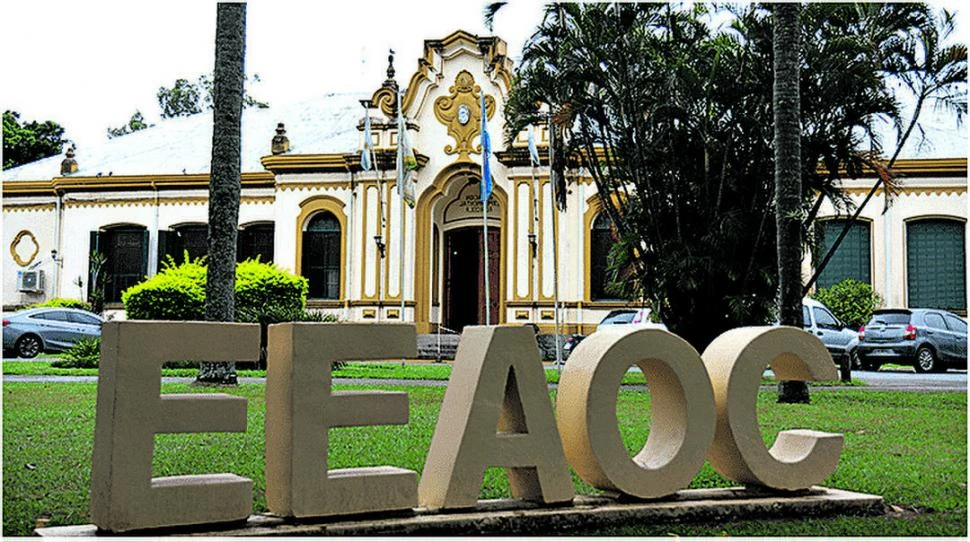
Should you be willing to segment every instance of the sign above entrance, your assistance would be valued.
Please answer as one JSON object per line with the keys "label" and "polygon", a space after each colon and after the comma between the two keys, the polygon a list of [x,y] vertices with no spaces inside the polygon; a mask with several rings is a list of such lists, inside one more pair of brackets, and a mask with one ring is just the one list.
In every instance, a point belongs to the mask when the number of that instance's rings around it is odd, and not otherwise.
{"label": "sign above entrance", "polygon": [[[443,224],[447,224],[469,219],[476,219],[481,222],[482,214],[482,203],[480,199],[478,183],[474,182],[468,182],[461,190],[455,200],[449,203],[444,210]],[[500,209],[496,199],[493,197],[488,200],[488,219],[500,220]]]}

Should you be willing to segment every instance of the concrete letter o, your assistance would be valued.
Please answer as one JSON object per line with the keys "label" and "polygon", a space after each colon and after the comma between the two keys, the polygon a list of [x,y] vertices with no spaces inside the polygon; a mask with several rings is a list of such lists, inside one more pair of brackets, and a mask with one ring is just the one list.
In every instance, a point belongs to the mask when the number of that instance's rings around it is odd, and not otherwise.
{"label": "concrete letter o", "polygon": [[[715,410],[711,383],[700,357],[688,343],[676,335],[657,329],[640,329],[631,331],[596,332],[580,344],[568,359],[560,379],[557,396],[557,423],[568,461],[583,480],[600,489],[618,491],[637,498],[656,498],[671,494],[687,486],[703,464],[714,435]],[[646,377],[652,401],[652,417],[649,436],[641,451],[631,460],[622,442],[616,412],[618,391],[625,373],[632,364],[637,364]]]}
{"label": "concrete letter o", "polygon": [[765,445],[759,429],[756,408],[758,389],[763,371],[768,364],[779,380],[834,380],[837,374],[831,357],[822,343],[812,335],[794,327],[746,327],[725,332],[711,343],[702,356],[710,374],[717,410],[717,425],[714,443],[709,454],[710,463],[721,474],[736,481],[785,490],[806,489],[828,477],[836,468],[843,444],[843,435],[806,430],[781,431],[770,451]]}

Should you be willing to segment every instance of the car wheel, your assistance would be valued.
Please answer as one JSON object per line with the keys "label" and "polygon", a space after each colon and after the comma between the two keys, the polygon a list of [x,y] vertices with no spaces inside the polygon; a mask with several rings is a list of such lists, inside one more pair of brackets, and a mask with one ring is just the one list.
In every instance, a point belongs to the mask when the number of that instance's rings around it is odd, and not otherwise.
{"label": "car wheel", "polygon": [[914,366],[915,370],[920,373],[938,372],[942,368],[935,354],[931,348],[927,346],[921,346],[916,353],[916,360]]}
{"label": "car wheel", "polygon": [[19,358],[27,358],[27,359],[36,357],[40,352],[42,348],[42,344],[39,338],[34,335],[24,335],[18,339],[15,345],[15,352]]}

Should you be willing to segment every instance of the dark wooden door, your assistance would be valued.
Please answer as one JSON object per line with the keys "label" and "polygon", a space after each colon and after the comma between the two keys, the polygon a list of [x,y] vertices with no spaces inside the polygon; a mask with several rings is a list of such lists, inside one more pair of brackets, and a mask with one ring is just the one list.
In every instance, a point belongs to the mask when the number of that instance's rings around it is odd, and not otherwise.
{"label": "dark wooden door", "polygon": [[[490,319],[488,323],[493,325],[499,322],[499,289],[500,240],[499,231],[490,227],[488,234],[489,292],[488,300],[490,307]],[[479,271],[479,285],[478,289],[479,295],[478,303],[479,309],[478,322],[486,323],[486,302],[484,278],[484,274]],[[479,231],[478,239],[480,253],[484,255],[484,249],[481,245],[484,235]],[[483,268],[485,262],[480,260],[479,269]]]}
{"label": "dark wooden door", "polygon": [[[444,325],[459,332],[467,325],[480,325],[485,323],[485,296],[483,266],[483,237],[481,228],[473,227],[457,229],[445,232],[444,315]],[[500,232],[494,229],[489,230],[489,255],[491,302],[491,323],[497,324],[499,320],[498,308],[499,300]]]}

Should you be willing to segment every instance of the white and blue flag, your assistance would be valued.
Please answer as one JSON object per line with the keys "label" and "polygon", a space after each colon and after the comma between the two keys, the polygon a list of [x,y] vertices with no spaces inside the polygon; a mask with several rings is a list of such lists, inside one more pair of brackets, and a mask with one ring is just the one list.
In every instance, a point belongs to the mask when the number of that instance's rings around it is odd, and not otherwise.
{"label": "white and blue flag", "polygon": [[490,137],[487,130],[486,117],[485,97],[483,92],[480,99],[481,109],[481,126],[482,164],[481,201],[486,204],[492,191],[492,182],[490,168],[491,144]]}
{"label": "white and blue flag", "polygon": [[364,144],[361,153],[361,167],[363,171],[370,171],[373,165],[372,162],[371,157],[373,146],[371,130],[371,125],[369,115],[369,110],[365,108],[364,137]]}
{"label": "white and blue flag", "polygon": [[534,127],[530,126],[527,136],[528,140],[528,149],[530,157],[531,162],[533,166],[540,166],[540,160],[537,147],[535,142],[534,133]]}

